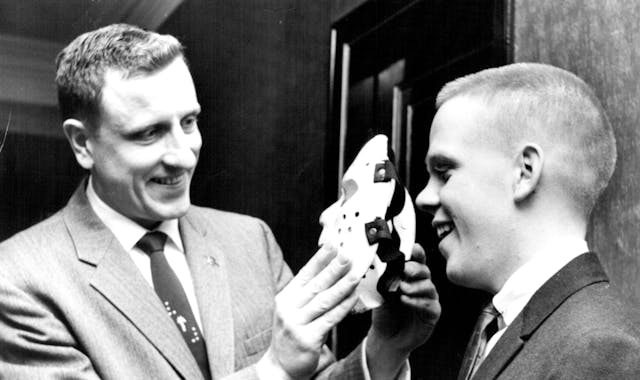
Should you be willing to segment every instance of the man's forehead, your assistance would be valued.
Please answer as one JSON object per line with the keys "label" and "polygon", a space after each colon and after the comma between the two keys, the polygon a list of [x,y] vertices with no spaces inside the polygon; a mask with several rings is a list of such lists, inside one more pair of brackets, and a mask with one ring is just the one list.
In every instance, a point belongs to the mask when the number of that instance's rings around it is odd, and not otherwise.
{"label": "man's forehead", "polygon": [[187,65],[183,59],[177,58],[164,66],[160,67],[155,70],[151,71],[127,72],[126,70],[115,68],[107,68],[104,72],[104,78],[103,89],[110,86],[125,87],[132,87],[134,88],[142,83],[149,85],[149,83],[159,82],[158,85],[162,90],[162,83],[169,87],[179,85],[193,85],[193,80]]}
{"label": "man's forehead", "polygon": [[199,113],[200,107],[190,74],[183,61],[174,61],[172,64],[158,71],[145,76],[127,78],[122,76],[122,71],[112,70],[105,73],[105,80],[101,100],[102,110],[108,104],[108,108],[116,109],[128,117],[134,114],[143,117],[145,112],[157,115],[160,119],[164,113],[172,114],[176,112],[183,114]]}
{"label": "man's forehead", "polygon": [[460,95],[446,101],[437,111],[432,123],[429,138],[429,146],[425,161],[428,171],[437,165],[454,164],[457,155],[464,154],[476,148],[483,147],[488,148],[494,135],[492,131],[495,127],[495,113],[483,99],[477,96],[464,96]]}

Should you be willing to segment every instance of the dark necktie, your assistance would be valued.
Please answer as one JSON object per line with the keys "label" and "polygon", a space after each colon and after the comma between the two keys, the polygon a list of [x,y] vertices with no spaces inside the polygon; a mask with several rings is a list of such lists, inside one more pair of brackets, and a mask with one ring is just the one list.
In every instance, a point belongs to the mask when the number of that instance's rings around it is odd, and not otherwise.
{"label": "dark necktie", "polygon": [[475,326],[464,356],[461,369],[459,373],[458,380],[469,380],[481,364],[487,343],[490,339],[498,330],[498,319],[499,313],[495,308],[491,302],[482,309],[482,311]]}
{"label": "dark necktie", "polygon": [[176,275],[168,263],[164,253],[164,246],[168,235],[158,231],[146,233],[135,245],[149,256],[153,285],[169,316],[173,320],[196,360],[206,380],[211,378],[204,339],[189,304],[185,293]]}

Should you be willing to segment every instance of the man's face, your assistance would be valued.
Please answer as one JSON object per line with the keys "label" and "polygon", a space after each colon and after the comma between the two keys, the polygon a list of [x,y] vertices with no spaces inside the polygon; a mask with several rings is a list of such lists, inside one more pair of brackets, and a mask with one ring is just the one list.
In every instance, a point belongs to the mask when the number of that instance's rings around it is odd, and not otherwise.
{"label": "man's face", "polygon": [[512,178],[514,171],[511,158],[497,147],[497,142],[491,141],[493,117],[489,114],[485,103],[473,97],[455,97],[442,105],[435,116],[431,127],[429,147],[426,159],[427,167],[430,177],[428,184],[416,199],[416,205],[433,214],[433,226],[437,231],[440,251],[447,260],[446,274],[452,282],[468,287],[497,292],[496,280],[511,263],[509,233],[511,216],[513,211]]}
{"label": "man's face", "polygon": [[120,213],[148,228],[160,221],[180,217],[185,214],[190,204],[190,183],[198,158],[202,142],[197,122],[200,109],[192,79],[186,64],[181,58],[176,58],[170,65],[152,74],[123,79],[118,71],[107,71],[102,96],[100,123],[95,133],[89,133],[87,147],[91,150],[92,166],[90,167],[96,192],[103,201]]}

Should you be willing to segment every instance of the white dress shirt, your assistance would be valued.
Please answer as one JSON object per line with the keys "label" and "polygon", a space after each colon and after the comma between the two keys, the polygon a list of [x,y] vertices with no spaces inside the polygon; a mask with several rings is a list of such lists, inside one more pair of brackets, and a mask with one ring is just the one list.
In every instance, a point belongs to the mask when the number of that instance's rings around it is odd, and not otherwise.
{"label": "white dress shirt", "polygon": [[[124,249],[130,256],[149,285],[153,287],[149,256],[136,246],[137,242],[149,231],[116,211],[99,198],[95,191],[90,177],[86,190],[86,194],[90,205],[99,218],[115,236]],[[175,273],[184,290],[197,323],[202,331],[202,325],[192,279],[187,263],[183,245],[179,231],[177,218],[162,222],[156,229],[166,234],[168,238],[165,244],[164,253],[169,264]]]}
{"label": "white dress shirt", "polygon": [[572,260],[589,250],[586,241],[579,239],[559,239],[550,245],[554,247],[554,252],[535,256],[535,258],[527,262],[514,272],[507,280],[500,291],[492,299],[493,304],[500,314],[498,319],[499,329],[488,342],[484,354],[484,358],[491,351],[508,327],[520,313],[540,287]]}

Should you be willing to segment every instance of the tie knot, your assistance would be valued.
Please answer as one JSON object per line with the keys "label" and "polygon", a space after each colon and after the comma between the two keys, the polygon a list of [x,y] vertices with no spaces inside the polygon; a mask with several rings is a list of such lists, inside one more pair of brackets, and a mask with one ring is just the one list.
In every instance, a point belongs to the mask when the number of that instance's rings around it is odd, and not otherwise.
{"label": "tie knot", "polygon": [[498,322],[498,318],[500,315],[499,311],[495,308],[492,302],[489,302],[483,309],[480,317],[478,321],[481,329],[485,332],[487,340],[499,330]]}
{"label": "tie knot", "polygon": [[494,318],[499,316],[501,314],[500,313],[495,307],[492,302],[490,302],[483,308],[482,313],[484,314],[488,317]]}
{"label": "tie knot", "polygon": [[166,234],[160,231],[153,231],[147,233],[137,242],[136,246],[148,255],[150,255],[156,252],[163,252],[165,243],[167,238]]}

